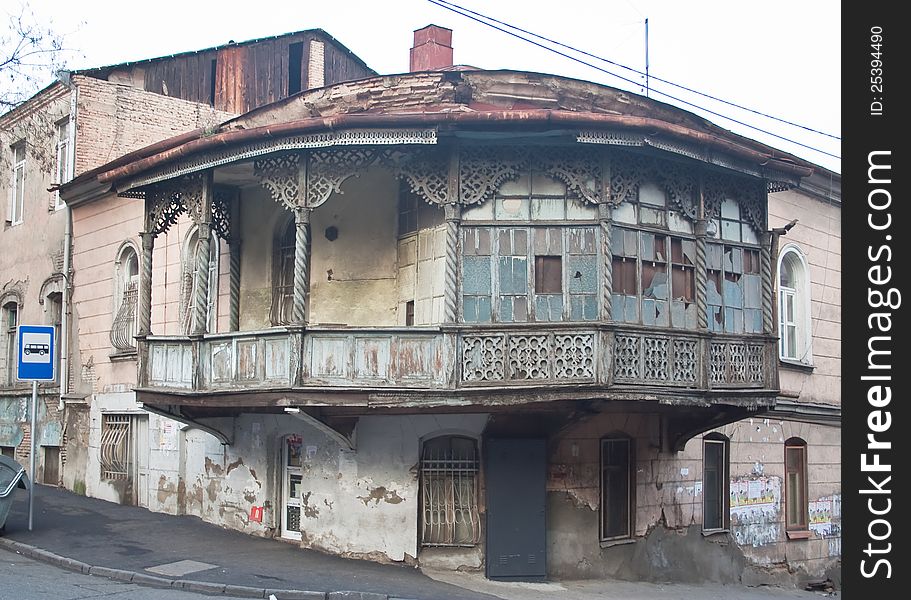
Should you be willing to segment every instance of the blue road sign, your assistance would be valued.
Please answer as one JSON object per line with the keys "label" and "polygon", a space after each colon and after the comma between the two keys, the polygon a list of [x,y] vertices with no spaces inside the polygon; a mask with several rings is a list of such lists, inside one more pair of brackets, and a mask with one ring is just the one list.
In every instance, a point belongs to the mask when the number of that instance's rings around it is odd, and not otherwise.
{"label": "blue road sign", "polygon": [[54,358],[55,350],[54,326],[39,326],[19,325],[17,333],[18,346],[17,377],[19,381],[53,381],[55,375],[54,370],[55,362]]}

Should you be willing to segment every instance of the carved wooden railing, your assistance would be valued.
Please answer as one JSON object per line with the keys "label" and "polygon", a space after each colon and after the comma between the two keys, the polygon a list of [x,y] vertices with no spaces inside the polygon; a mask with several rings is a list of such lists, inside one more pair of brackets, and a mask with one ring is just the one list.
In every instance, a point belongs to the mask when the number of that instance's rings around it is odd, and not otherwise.
{"label": "carved wooden railing", "polygon": [[445,331],[434,328],[309,328],[305,331],[286,328],[207,335],[198,339],[184,336],[151,336],[146,339],[147,357],[142,387],[208,391],[303,388],[384,388],[441,389],[536,386],[659,387],[695,391],[704,390],[777,389],[775,339],[768,336],[736,336],[611,324],[547,324],[534,325],[461,327]]}

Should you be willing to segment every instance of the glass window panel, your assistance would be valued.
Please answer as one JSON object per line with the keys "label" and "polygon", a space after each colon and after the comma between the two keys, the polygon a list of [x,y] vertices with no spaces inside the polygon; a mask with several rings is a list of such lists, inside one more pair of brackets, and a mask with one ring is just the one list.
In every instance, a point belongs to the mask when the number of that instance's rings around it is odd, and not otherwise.
{"label": "glass window panel", "polygon": [[623,255],[628,256],[638,256],[638,235],[636,231],[628,230],[623,230],[624,247]]}
{"label": "glass window panel", "polygon": [[570,254],[586,254],[595,255],[595,237],[593,228],[567,228],[567,252]]}
{"label": "glass window panel", "polygon": [[531,183],[531,194],[535,195],[566,196],[566,187],[564,183],[541,173],[533,173]]}
{"label": "glass window panel", "polygon": [[562,295],[535,295],[535,317],[537,321],[558,321],[562,320],[563,299]]}
{"label": "glass window panel", "polygon": [[495,205],[495,218],[498,220],[529,220],[529,203],[528,199],[511,198],[497,198]]}
{"label": "glass window panel", "polygon": [[726,198],[722,201],[720,209],[720,216],[725,219],[740,220],[740,211],[738,201]]}
{"label": "glass window panel", "polygon": [[693,234],[694,232],[694,228],[693,223],[680,213],[671,210],[668,214],[668,226],[672,231]]}
{"label": "glass window panel", "polygon": [[720,270],[722,267],[722,257],[723,247],[718,244],[706,244],[707,266],[709,269]]}
{"label": "glass window panel", "polygon": [[653,182],[645,182],[640,185],[639,190],[639,200],[640,204],[662,207],[666,207],[666,195],[663,189],[658,185]]}
{"label": "glass window panel", "polygon": [[567,258],[568,274],[568,286],[570,293],[595,293],[598,288],[598,282],[597,261],[595,256],[571,256]]}
{"label": "glass window panel", "polygon": [[758,238],[755,232],[751,226],[747,224],[742,224],[741,238],[744,243],[758,244],[759,242]]}
{"label": "glass window panel", "polygon": [[594,220],[598,218],[598,211],[597,206],[583,202],[575,198],[571,198],[567,200],[566,209],[566,218],[570,220]]}
{"label": "glass window panel", "polygon": [[497,193],[498,196],[519,196],[526,197],[531,194],[531,186],[529,172],[523,172],[517,179],[505,182],[501,185]]}
{"label": "glass window panel", "polygon": [[734,241],[741,241],[740,222],[721,220],[721,238],[725,240]]}
{"label": "glass window panel", "polygon": [[624,202],[613,208],[611,212],[612,220],[619,223],[636,224],[638,223],[636,208],[636,205],[628,202]]}
{"label": "glass window panel", "polygon": [[742,279],[743,283],[744,303],[744,308],[761,308],[761,278],[757,275],[744,275]]}
{"label": "glass window panel", "polygon": [[476,220],[488,221],[494,219],[494,202],[486,201],[481,204],[473,206],[462,211],[462,219],[468,221],[478,221]]}
{"label": "glass window panel", "polygon": [[662,227],[666,226],[665,220],[666,218],[666,214],[664,210],[660,209],[655,209],[644,206],[640,207],[640,219],[642,224]]}
{"label": "glass window panel", "polygon": [[530,207],[531,213],[531,220],[564,220],[565,216],[565,202],[563,198],[532,198]]}
{"label": "glass window panel", "polygon": [[463,256],[463,279],[462,284],[464,293],[473,294],[489,294],[491,289],[491,269],[489,257],[483,256]]}

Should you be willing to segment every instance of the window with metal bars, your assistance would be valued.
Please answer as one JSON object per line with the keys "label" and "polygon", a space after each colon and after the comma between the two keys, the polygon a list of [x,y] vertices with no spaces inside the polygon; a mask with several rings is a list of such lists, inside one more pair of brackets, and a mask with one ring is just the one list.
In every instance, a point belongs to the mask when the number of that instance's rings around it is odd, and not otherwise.
{"label": "window with metal bars", "polygon": [[273,299],[271,320],[274,325],[291,323],[293,319],[295,246],[296,228],[293,218],[284,228],[282,235],[278,240],[275,250],[275,267],[273,271]]}
{"label": "window with metal bars", "polygon": [[132,415],[116,414],[103,414],[100,450],[101,480],[125,480],[131,478],[133,461],[131,440],[132,430]]}
{"label": "window with metal bars", "polygon": [[423,446],[420,470],[421,500],[421,546],[474,546],[480,542],[480,517],[478,509],[478,481],[479,461],[475,439],[457,436],[445,436],[426,441]]}
{"label": "window with metal bars", "polygon": [[135,342],[134,337],[136,333],[139,271],[137,254],[131,246],[127,245],[122,250],[116,264],[115,281],[115,298],[118,303],[110,334],[110,339],[114,348],[122,352],[135,350]]}

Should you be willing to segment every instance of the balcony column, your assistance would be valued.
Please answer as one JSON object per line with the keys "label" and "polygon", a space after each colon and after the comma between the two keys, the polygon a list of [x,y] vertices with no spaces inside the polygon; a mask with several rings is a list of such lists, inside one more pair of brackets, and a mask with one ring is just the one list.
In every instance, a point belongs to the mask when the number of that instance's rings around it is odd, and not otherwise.
{"label": "balcony column", "polygon": [[292,321],[294,325],[303,326],[307,324],[307,308],[309,292],[309,269],[311,242],[310,215],[312,209],[305,207],[297,207],[293,209],[296,229],[295,242],[294,280]]}
{"label": "balcony column", "polygon": [[228,241],[229,249],[230,270],[229,275],[229,331],[239,331],[239,296],[241,241],[238,237],[233,237]]}
{"label": "balcony column", "polygon": [[697,314],[697,325],[700,330],[707,330],[709,325],[708,321],[707,302],[707,250],[706,246],[708,221],[703,218],[698,218],[695,224],[695,233],[696,237],[695,244],[695,299]]}
{"label": "balcony column", "polygon": [[140,233],[142,249],[138,299],[138,330],[137,337],[145,338],[151,334],[151,296],[152,274],[152,262],[155,234],[148,231]]}
{"label": "balcony column", "polygon": [[201,187],[199,191],[198,208],[190,213],[195,213],[194,217],[197,227],[196,268],[196,287],[194,301],[194,323],[192,331],[193,335],[203,335],[208,332],[208,321],[207,316],[209,305],[209,291],[212,227],[211,223],[213,186],[212,181],[212,174],[210,170],[201,180]]}
{"label": "balcony column", "polygon": [[446,226],[446,252],[444,294],[444,315],[443,322],[447,324],[453,324],[457,322],[458,314],[458,278],[459,256],[459,241],[461,217],[461,204],[448,204],[444,206]]}
{"label": "balcony column", "polygon": [[762,313],[763,333],[770,335],[775,333],[774,329],[775,325],[773,308],[775,300],[774,295],[771,240],[772,234],[768,232],[764,232],[760,234],[760,243],[761,247],[760,256],[760,270],[762,290]]}
{"label": "balcony column", "polygon": [[601,235],[601,245],[603,280],[602,295],[602,321],[609,321],[613,320],[612,311],[612,224],[611,206],[608,202],[603,202],[598,205],[599,224]]}

